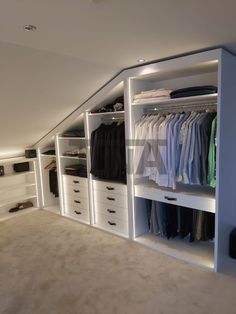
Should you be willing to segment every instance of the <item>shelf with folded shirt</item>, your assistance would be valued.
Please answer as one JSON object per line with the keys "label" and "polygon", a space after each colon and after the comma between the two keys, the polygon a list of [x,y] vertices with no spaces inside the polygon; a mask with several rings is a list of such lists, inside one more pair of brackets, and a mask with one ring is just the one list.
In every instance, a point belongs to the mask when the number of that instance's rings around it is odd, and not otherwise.
{"label": "shelf with folded shirt", "polygon": [[86,160],[86,157],[73,156],[69,156],[63,155],[59,157],[62,158],[69,159],[82,160]]}
{"label": "shelf with folded shirt", "polygon": [[214,248],[215,226],[215,215],[211,213],[201,212],[194,209],[190,209],[172,204],[166,204],[162,202],[154,201],[151,202],[144,198],[139,198],[135,197],[134,202],[134,211],[135,231],[134,240],[152,249],[194,264],[214,270]]}
{"label": "shelf with folded shirt", "polygon": [[168,97],[152,98],[136,100],[133,100],[132,105],[133,106],[151,106],[156,107],[157,111],[159,109],[166,109],[164,108],[168,106],[168,108],[171,112],[171,109],[181,109],[181,107],[191,106],[198,105],[203,105],[209,103],[215,103],[217,100],[218,96],[217,92],[213,94],[205,95],[201,95],[188,97],[172,98]]}

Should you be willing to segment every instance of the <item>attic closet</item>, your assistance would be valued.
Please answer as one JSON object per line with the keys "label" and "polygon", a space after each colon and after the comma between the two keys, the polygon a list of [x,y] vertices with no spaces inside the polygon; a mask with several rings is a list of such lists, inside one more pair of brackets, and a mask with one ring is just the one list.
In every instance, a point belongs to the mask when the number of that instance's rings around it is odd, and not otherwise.
{"label": "attic closet", "polygon": [[[150,248],[189,262],[217,271],[226,269],[230,263],[228,255],[228,240],[229,234],[236,222],[234,203],[235,193],[235,175],[231,170],[231,164],[235,162],[236,151],[233,145],[236,128],[234,119],[236,112],[234,102],[233,87],[236,77],[236,58],[221,49],[217,49],[127,70],[123,72],[75,112],[62,131],[55,136],[56,158],[58,177],[60,211],[64,216],[129,239]],[[43,198],[49,193],[48,178],[42,181]],[[55,156],[48,156],[41,170],[41,177],[44,178],[45,167]],[[73,132],[84,130],[84,134]]]}

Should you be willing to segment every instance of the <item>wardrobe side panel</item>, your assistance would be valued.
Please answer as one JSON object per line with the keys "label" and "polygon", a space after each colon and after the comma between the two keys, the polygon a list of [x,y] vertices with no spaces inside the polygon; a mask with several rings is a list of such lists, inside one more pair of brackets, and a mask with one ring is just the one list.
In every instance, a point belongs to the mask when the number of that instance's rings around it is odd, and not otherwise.
{"label": "wardrobe side panel", "polygon": [[216,195],[217,200],[216,217],[216,250],[217,254],[216,265],[216,270],[226,271],[234,261],[234,268],[235,266],[236,262],[229,257],[229,236],[231,231],[236,225],[236,152],[236,105],[235,94],[236,72],[236,58],[223,50],[219,70],[219,96],[218,100],[219,104],[217,127],[217,186]]}

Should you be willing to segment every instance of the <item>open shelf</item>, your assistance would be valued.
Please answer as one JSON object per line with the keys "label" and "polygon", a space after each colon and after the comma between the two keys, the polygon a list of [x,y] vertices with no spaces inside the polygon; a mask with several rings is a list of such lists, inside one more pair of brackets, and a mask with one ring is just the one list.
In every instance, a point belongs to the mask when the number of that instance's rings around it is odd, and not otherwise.
{"label": "open shelf", "polygon": [[135,185],[134,189],[134,193],[135,197],[138,197],[151,200],[158,201],[166,203],[170,203],[176,205],[192,208],[199,210],[215,213],[215,195],[208,191],[204,192],[205,191],[188,191],[183,189],[175,190],[168,188],[162,188],[153,183],[148,183],[144,184]]}
{"label": "open shelf", "polygon": [[150,233],[147,233],[136,238],[135,241],[147,247],[160,252],[182,260],[186,262],[205,267],[209,269],[214,270],[214,241],[200,242],[191,242],[193,243],[188,242],[188,239],[182,239],[176,238],[168,240]]}
{"label": "open shelf", "polygon": [[122,115],[126,112],[123,111],[115,111],[111,112],[107,112],[91,113],[91,112],[87,115],[92,116],[105,116],[120,115],[118,114]]}
{"label": "open shelf", "polygon": [[60,156],[60,158],[69,159],[81,160],[85,160],[88,158],[80,157],[66,156]]}
{"label": "open shelf", "polygon": [[216,102],[217,100],[218,94],[209,94],[211,95],[206,95],[187,97],[178,98],[168,99],[163,99],[161,100],[157,98],[155,98],[152,100],[147,101],[143,100],[142,102],[132,102],[132,106],[137,106],[156,105],[181,105],[186,105],[199,104],[203,104],[207,102]]}
{"label": "open shelf", "polygon": [[16,163],[29,162],[37,160],[37,158],[33,158],[17,157],[13,157],[15,158],[11,158],[1,159],[0,162],[1,165],[6,164],[12,164]]}
{"label": "open shelf", "polygon": [[41,154],[41,157],[56,157],[56,155],[51,155],[45,154]]}
{"label": "open shelf", "polygon": [[4,221],[15,217],[21,216],[26,214],[31,213],[37,210],[38,210],[38,208],[32,207],[31,208],[27,208],[22,210],[20,210],[14,213],[11,213],[7,212],[9,213],[0,214],[0,221]]}
{"label": "open shelf", "polygon": [[26,172],[17,173],[5,174],[4,176],[0,176],[0,180],[4,180],[6,178],[17,177],[26,175],[33,174],[36,172],[34,171],[24,171]]}
{"label": "open shelf", "polygon": [[0,207],[2,207],[12,204],[23,201],[30,199],[37,198],[37,195],[33,194],[27,194],[19,196],[6,199],[0,200]]}
{"label": "open shelf", "polygon": [[58,137],[59,140],[86,140],[86,138],[84,137]]}
{"label": "open shelf", "polygon": [[[32,187],[37,185],[34,183],[20,183],[18,184],[12,185],[4,187],[3,190],[1,187],[0,189],[0,193],[1,193],[5,192],[10,191],[24,187]],[[0,202],[1,204],[1,199]]]}

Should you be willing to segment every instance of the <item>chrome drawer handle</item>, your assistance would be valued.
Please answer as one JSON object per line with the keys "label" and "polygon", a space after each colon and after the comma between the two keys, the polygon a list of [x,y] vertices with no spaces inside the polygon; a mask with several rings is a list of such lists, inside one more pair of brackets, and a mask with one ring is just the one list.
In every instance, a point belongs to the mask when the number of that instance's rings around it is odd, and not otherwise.
{"label": "chrome drawer handle", "polygon": [[75,180],[73,180],[73,183],[79,183],[79,181]]}
{"label": "chrome drawer handle", "polygon": [[75,190],[72,190],[76,193],[80,193],[80,190],[73,189]]}
{"label": "chrome drawer handle", "polygon": [[107,200],[114,201],[115,201],[115,198],[107,197]]}
{"label": "chrome drawer handle", "polygon": [[75,210],[74,212],[78,215],[81,215],[82,213]]}
{"label": "chrome drawer handle", "polygon": [[106,189],[110,191],[113,190],[115,190],[115,188],[107,186],[106,185]]}
{"label": "chrome drawer handle", "polygon": [[114,210],[107,209],[107,212],[112,213],[116,213],[116,211]]}
{"label": "chrome drawer handle", "polygon": [[75,200],[74,199],[74,203],[80,204],[82,202]]}
{"label": "chrome drawer handle", "polygon": [[109,225],[116,226],[116,223],[108,221]]}
{"label": "chrome drawer handle", "polygon": [[177,201],[177,198],[176,198],[165,196],[164,198],[169,201]]}

